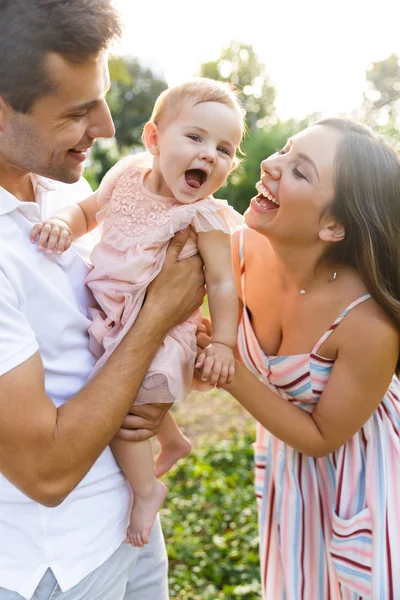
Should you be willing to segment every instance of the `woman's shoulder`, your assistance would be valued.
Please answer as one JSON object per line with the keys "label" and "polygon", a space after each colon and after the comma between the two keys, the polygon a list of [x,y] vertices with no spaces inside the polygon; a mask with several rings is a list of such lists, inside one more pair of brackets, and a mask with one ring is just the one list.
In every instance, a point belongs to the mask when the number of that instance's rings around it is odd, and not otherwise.
{"label": "woman's shoulder", "polygon": [[247,270],[257,267],[264,266],[268,264],[273,254],[271,246],[267,238],[254,230],[245,226],[239,231],[235,232],[232,241],[232,250],[234,258],[237,262],[240,262],[240,256],[242,255]]}
{"label": "woman's shoulder", "polygon": [[379,355],[379,349],[383,347],[391,347],[398,353],[400,341],[400,333],[394,323],[377,301],[376,301],[366,293],[361,296],[360,300],[366,296],[368,297],[357,305],[357,299],[349,305],[354,307],[349,312],[341,325],[338,329],[338,334],[337,339],[339,350],[341,346],[360,348],[360,350],[367,348],[374,349]]}

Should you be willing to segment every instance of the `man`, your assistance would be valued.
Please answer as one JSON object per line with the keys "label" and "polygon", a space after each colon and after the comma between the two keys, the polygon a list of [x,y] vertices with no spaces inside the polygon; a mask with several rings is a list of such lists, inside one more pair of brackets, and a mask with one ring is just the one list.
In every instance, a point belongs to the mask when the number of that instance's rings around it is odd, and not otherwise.
{"label": "man", "polygon": [[[32,225],[60,209],[62,205],[82,199],[89,193],[82,177],[84,159],[97,137],[110,138],[115,132],[105,98],[109,83],[106,52],[109,42],[120,33],[119,21],[108,0],[0,0],[0,431],[0,600],[32,599],[89,600],[165,600],[167,596],[165,547],[158,521],[153,529],[151,543],[141,552],[124,542],[131,493],[108,447],[129,410],[152,358],[170,328],[187,318],[202,301],[204,281],[199,257],[177,263],[177,257],[186,237],[181,235],[171,244],[163,270],[150,288],[138,320],[97,378],[84,385],[95,361],[88,348],[88,309],[91,299],[83,283],[89,269],[75,248],[58,257],[38,251],[28,240]],[[164,408],[154,405],[135,410],[136,416],[127,417],[120,435],[132,440],[154,434],[162,421]]]}

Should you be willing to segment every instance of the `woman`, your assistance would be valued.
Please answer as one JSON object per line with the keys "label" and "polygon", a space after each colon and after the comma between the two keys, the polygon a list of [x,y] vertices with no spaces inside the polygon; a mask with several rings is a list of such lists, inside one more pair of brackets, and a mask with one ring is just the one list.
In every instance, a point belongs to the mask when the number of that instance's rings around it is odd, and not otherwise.
{"label": "woman", "polygon": [[263,598],[267,600],[399,600],[400,592],[400,384],[395,374],[399,366],[400,300],[400,164],[396,155],[363,126],[344,120],[332,119],[321,121],[292,138],[281,151],[262,162],[258,196],[253,199],[245,216],[247,227],[235,242],[236,268],[242,304],[238,343],[241,360],[233,383],[225,388],[258,420],[255,450]]}

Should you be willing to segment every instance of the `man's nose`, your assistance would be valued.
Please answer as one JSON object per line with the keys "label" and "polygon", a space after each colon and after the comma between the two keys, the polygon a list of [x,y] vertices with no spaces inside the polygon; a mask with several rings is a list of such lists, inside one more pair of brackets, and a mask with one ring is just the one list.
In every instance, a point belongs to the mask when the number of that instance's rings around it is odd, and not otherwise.
{"label": "man's nose", "polygon": [[93,139],[102,138],[112,138],[115,134],[115,128],[109,108],[105,99],[93,114],[87,130],[87,135]]}

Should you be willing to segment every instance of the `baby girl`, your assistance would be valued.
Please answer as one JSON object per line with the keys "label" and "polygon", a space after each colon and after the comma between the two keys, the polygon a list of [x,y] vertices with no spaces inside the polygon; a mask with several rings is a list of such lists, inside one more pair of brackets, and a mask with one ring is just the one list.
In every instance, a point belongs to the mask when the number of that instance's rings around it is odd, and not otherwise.
{"label": "baby girl", "polygon": [[[91,348],[98,359],[91,377],[96,375],[133,324],[145,299],[146,289],[161,269],[169,241],[177,231],[190,227],[191,234],[179,258],[184,258],[199,252],[203,260],[213,331],[212,341],[199,358],[197,365],[202,368],[202,378],[215,385],[231,381],[235,372],[233,352],[237,329],[237,292],[231,264],[230,234],[241,226],[243,218],[224,201],[214,199],[211,195],[222,186],[237,163],[237,153],[244,131],[244,117],[235,92],[226,84],[204,78],[198,78],[163,92],[158,99],[149,122],[144,126],[143,139],[148,153],[123,159],[106,175],[96,193],[77,205],[65,209],[44,223],[35,224],[30,239],[49,252],[63,253],[74,240],[101,224],[101,239],[91,253],[92,269],[86,281],[100,306],[92,313],[93,321],[89,331]],[[150,442],[129,442],[115,437],[110,446],[133,491],[134,497],[126,539],[134,545],[141,546],[147,543],[156,515],[166,495],[166,486],[156,479],[169,470],[178,459],[188,454],[192,446],[168,412],[158,436],[161,447],[155,470]],[[183,399],[190,392],[196,355],[196,331],[202,316],[198,310],[189,320],[170,331],[156,355],[135,400],[136,404],[164,402],[170,404]]]}

